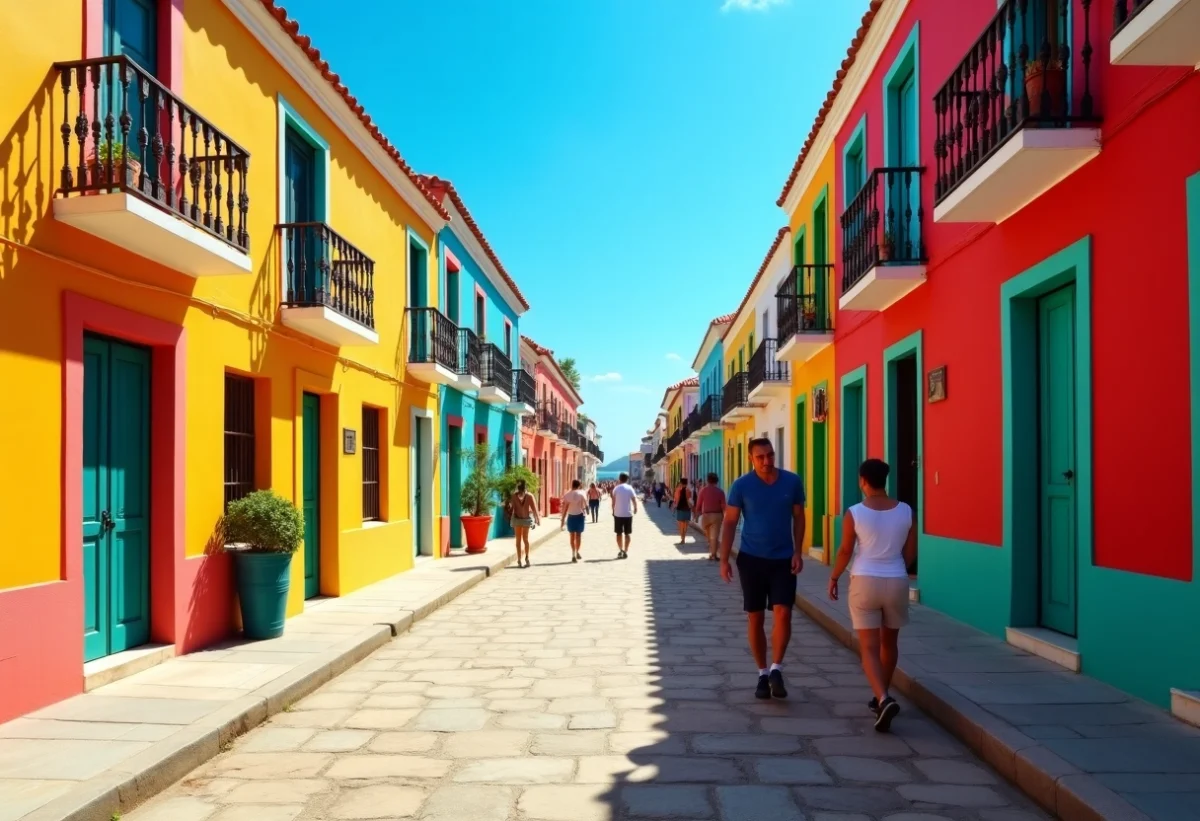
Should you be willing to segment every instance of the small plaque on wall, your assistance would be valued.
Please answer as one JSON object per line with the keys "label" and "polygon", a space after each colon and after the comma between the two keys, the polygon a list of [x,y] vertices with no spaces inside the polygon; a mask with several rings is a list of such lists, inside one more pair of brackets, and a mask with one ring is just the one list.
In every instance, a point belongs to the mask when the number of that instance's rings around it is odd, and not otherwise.
{"label": "small plaque on wall", "polygon": [[347,455],[352,455],[356,453],[356,433],[355,429],[343,428],[343,452]]}
{"label": "small plaque on wall", "polygon": [[947,398],[947,367],[943,365],[928,372],[928,389],[927,394],[929,403],[934,403],[942,401]]}

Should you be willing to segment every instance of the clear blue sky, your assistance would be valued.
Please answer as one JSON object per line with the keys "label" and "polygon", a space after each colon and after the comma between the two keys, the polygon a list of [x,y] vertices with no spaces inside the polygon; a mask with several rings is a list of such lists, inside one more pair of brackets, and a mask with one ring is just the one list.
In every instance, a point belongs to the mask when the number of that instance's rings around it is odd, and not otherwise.
{"label": "clear blue sky", "polygon": [[691,375],[691,362],[711,317],[735,310],[785,216],[774,203],[867,5],[864,0],[329,0],[284,0],[287,9],[416,170],[451,178],[533,308],[521,319],[521,330],[562,357],[575,356],[583,376],[584,411],[598,421],[607,461],[635,447],[657,411],[665,385]]}

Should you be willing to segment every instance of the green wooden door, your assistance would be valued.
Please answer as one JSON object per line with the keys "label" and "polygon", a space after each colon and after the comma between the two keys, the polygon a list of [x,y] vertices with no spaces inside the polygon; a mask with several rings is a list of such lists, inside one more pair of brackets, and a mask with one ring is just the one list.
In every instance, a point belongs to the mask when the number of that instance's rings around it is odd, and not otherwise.
{"label": "green wooden door", "polygon": [[795,405],[794,435],[795,445],[795,473],[800,476],[805,488],[810,487],[806,476],[808,457],[805,433],[806,429],[805,424],[807,417],[807,404],[805,398],[800,398]]}
{"label": "green wooden door", "polygon": [[82,509],[83,513],[84,661],[88,661],[140,645],[148,641],[150,629],[149,536],[150,405],[149,394],[151,360],[148,350],[113,340],[89,336],[84,341],[84,428]]}
{"label": "green wooden door", "polygon": [[1039,529],[1040,587],[1040,621],[1043,626],[1068,635],[1076,634],[1076,506],[1074,484],[1075,449],[1074,286],[1069,286],[1039,299],[1038,312],[1039,383],[1039,472],[1040,494]]}
{"label": "green wooden door", "polygon": [[424,440],[422,425],[423,420],[419,417],[413,417],[412,444],[412,459],[413,467],[412,482],[413,546],[414,556],[419,556],[423,539],[423,483],[422,479],[424,470],[423,457]]}
{"label": "green wooden door", "polygon": [[[864,458],[866,447],[863,428],[865,420],[865,411],[863,399],[863,385],[862,382],[843,388],[841,433],[842,441],[842,459],[840,467],[841,481],[841,494],[840,507],[843,512],[861,500],[861,493],[858,486],[859,469]],[[831,547],[835,558],[840,545],[836,540]]]}
{"label": "green wooden door", "polygon": [[449,543],[451,547],[463,547],[461,526],[462,506],[461,496],[463,469],[462,442],[462,428],[457,426],[447,426],[448,449],[447,459],[448,465],[449,523],[450,531]]}
{"label": "green wooden door", "polygon": [[[289,127],[285,132],[284,172],[284,222],[288,224],[303,224],[318,221],[316,189],[316,150],[297,130]],[[287,234],[289,245],[287,249],[287,301],[299,304],[320,303],[324,293],[318,262],[325,255],[321,233],[313,228],[296,228]]]}
{"label": "green wooden door", "polygon": [[[105,0],[103,12],[103,35],[105,56],[127,56],[154,77],[157,73],[158,0]],[[128,143],[129,154],[136,155],[140,152],[138,137],[140,131],[154,116],[155,102],[152,98],[142,103],[138,83],[132,80],[125,105],[131,118]],[[106,84],[102,89],[105,110],[109,108],[109,94],[121,88],[115,72],[111,88]],[[121,140],[120,111],[114,111],[114,140]]]}
{"label": "green wooden door", "polygon": [[[813,211],[813,261],[815,266],[821,266],[828,263],[827,235],[827,201],[823,198]],[[826,318],[828,314],[827,305],[826,282],[827,278],[823,269],[817,267],[813,272],[814,280],[812,284],[813,306],[819,327],[824,328]]]}
{"label": "green wooden door", "polygon": [[304,537],[305,599],[312,598],[320,594],[320,406],[320,398],[316,395],[305,393],[303,397],[302,416],[302,444],[303,448],[302,487],[304,526]]}
{"label": "green wooden door", "polygon": [[826,424],[814,422],[812,426],[812,470],[811,487],[812,521],[810,525],[812,532],[812,546],[823,547],[823,519],[827,509],[827,455]]}

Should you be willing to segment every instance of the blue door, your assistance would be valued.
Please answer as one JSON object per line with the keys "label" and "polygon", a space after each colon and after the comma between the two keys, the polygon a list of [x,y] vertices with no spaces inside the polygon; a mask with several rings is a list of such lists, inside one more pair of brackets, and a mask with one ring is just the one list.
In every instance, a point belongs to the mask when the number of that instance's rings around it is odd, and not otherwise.
{"label": "blue door", "polygon": [[[158,37],[157,0],[105,0],[103,19],[104,52],[106,56],[127,56],[152,76],[156,76],[158,59],[157,41]],[[155,102],[149,98],[144,105],[140,100],[139,83],[131,80],[126,106],[132,118],[129,134],[128,153],[141,157],[138,133],[151,120]],[[112,93],[119,89],[119,75],[114,72]],[[114,126],[116,142],[121,139],[119,120]],[[106,108],[109,91],[105,89]],[[119,119],[119,111],[113,116]]]}
{"label": "blue door", "polygon": [[[892,231],[894,246],[892,253],[893,259],[912,260],[919,258],[920,240],[920,227],[916,216],[919,209],[919,176],[914,173],[893,175],[889,179],[889,214],[885,224],[887,230]],[[920,167],[916,78],[915,71],[910,73],[892,89],[892,115],[891,132],[893,165],[905,168]]]}
{"label": "blue door", "polygon": [[302,420],[303,463],[302,468],[302,488],[304,524],[305,599],[312,598],[320,594],[320,401],[318,396],[306,392],[303,396]]}
{"label": "blue door", "polygon": [[[285,133],[284,222],[288,224],[303,224],[318,222],[316,202],[316,152],[312,145],[293,129],[288,128]],[[323,293],[317,262],[324,254],[321,248],[321,233],[311,227],[293,228],[288,236],[287,258],[288,302],[295,304],[321,304]]]}

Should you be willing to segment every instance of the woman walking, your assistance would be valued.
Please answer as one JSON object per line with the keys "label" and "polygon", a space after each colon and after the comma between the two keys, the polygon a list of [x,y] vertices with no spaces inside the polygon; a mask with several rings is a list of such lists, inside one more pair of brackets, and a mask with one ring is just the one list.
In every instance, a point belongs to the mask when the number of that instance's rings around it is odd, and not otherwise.
{"label": "woman walking", "polygon": [[686,535],[692,515],[693,507],[688,480],[682,479],[675,491],[673,503],[680,540],[678,545],[682,546],[686,544]]}
{"label": "woman walking", "polygon": [[719,484],[719,476],[715,473],[709,473],[706,478],[707,484],[698,494],[694,512],[696,519],[704,532],[709,546],[709,561],[718,561],[717,551],[720,544],[720,530],[726,506],[726,497]]}
{"label": "woman walking", "polygon": [[560,530],[567,528],[569,535],[573,563],[580,561],[581,538],[585,527],[588,500],[580,489],[582,483],[577,479],[572,481],[572,489],[562,496],[562,507],[560,521]]}
{"label": "woman walking", "polygon": [[916,560],[916,534],[911,507],[888,496],[886,486],[890,468],[883,460],[867,459],[859,468],[859,485],[864,501],[850,507],[843,518],[843,538],[836,565],[831,574],[828,591],[831,599],[837,601],[839,579],[853,559],[849,597],[849,608],[853,627],[858,635],[863,670],[874,693],[868,707],[876,715],[875,730],[886,733],[901,708],[888,692],[898,661],[898,638],[900,629],[908,623],[909,583],[907,568]]}
{"label": "woman walking", "polygon": [[592,523],[597,523],[601,497],[601,492],[596,483],[592,482],[588,491],[588,505],[591,516]]}
{"label": "woman walking", "polygon": [[[540,524],[540,518],[534,496],[526,492],[526,482],[518,481],[516,485],[516,489],[509,501],[509,506],[516,542],[517,567],[529,567],[529,530],[536,524]],[[524,548],[524,563],[522,566],[522,544]]]}

